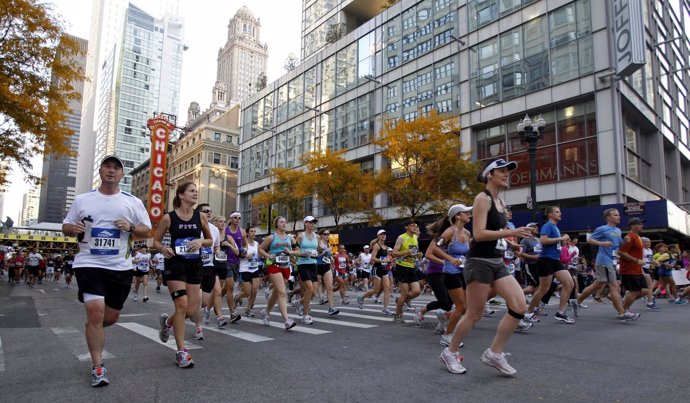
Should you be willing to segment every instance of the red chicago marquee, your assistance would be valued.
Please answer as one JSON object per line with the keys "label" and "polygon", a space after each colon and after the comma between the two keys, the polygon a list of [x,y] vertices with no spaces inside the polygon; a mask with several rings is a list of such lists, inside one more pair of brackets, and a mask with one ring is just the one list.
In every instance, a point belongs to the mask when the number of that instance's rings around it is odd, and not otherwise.
{"label": "red chicago marquee", "polygon": [[166,181],[167,155],[168,142],[170,134],[175,129],[175,124],[170,121],[165,115],[160,115],[148,120],[147,125],[151,132],[151,139],[152,143],[150,161],[150,179],[148,199],[148,211],[152,223],[156,223],[161,220],[165,210],[164,201]]}

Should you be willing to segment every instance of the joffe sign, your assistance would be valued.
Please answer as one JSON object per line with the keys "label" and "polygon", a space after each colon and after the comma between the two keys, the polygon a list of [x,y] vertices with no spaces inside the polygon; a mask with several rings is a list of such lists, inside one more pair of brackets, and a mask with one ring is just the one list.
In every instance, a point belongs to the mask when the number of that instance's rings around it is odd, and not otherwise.
{"label": "joffe sign", "polygon": [[642,9],[642,0],[612,0],[611,15],[611,27],[613,34],[613,42],[616,60],[615,62],[616,72],[619,77],[625,77],[632,74],[646,63],[646,59],[643,16]]}
{"label": "joffe sign", "polygon": [[159,222],[162,218],[164,211],[164,203],[165,183],[167,163],[167,154],[168,142],[170,134],[175,127],[165,116],[160,116],[148,120],[147,125],[151,132],[151,137],[152,143],[150,161],[150,178],[148,200],[148,211],[152,223]]}

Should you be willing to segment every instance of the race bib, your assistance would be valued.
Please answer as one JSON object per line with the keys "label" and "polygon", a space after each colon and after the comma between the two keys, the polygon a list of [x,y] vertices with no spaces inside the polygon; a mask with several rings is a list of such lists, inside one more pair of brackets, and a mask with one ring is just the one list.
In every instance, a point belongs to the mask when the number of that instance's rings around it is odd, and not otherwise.
{"label": "race bib", "polygon": [[507,249],[504,253],[504,258],[508,260],[512,260],[514,258],[514,254],[511,249]]}
{"label": "race bib", "polygon": [[257,268],[259,267],[259,263],[258,259],[254,258],[249,261],[249,267],[252,268]]}
{"label": "race bib", "polygon": [[322,258],[324,264],[330,264],[331,262],[331,258],[328,256],[324,256],[323,259]]}
{"label": "race bib", "polygon": [[506,243],[505,239],[501,238],[496,241],[496,244],[495,249],[498,251],[505,251],[507,248],[507,241]]}
{"label": "race bib", "polygon": [[385,268],[388,266],[389,262],[386,260],[382,260],[381,262],[381,266],[384,268]]}
{"label": "race bib", "polygon": [[109,228],[91,228],[90,250],[90,254],[95,255],[118,255],[120,248],[120,230]]}
{"label": "race bib", "polygon": [[277,255],[275,261],[277,266],[287,266],[289,263],[289,256],[284,254],[280,255]]}
{"label": "race bib", "polygon": [[338,267],[340,268],[338,269],[346,269],[347,265],[345,264],[347,263],[341,262]]}
{"label": "race bib", "polygon": [[539,243],[537,243],[534,247],[534,252],[538,254],[541,253],[542,249],[542,245]]}
{"label": "race bib", "polygon": [[189,260],[198,259],[200,256],[200,252],[199,250],[192,252],[187,249],[189,243],[197,238],[182,238],[175,240],[175,254]]}
{"label": "race bib", "polygon": [[226,253],[221,251],[216,256],[215,254],[215,259],[218,261],[223,262],[227,261],[227,255]]}
{"label": "race bib", "polygon": [[313,258],[317,257],[318,253],[317,250],[313,249],[308,249],[307,252],[308,252],[307,256],[311,258]]}
{"label": "race bib", "polygon": [[213,265],[213,261],[212,258],[213,254],[212,249],[211,247],[202,247],[200,248],[201,258],[202,262],[204,266],[208,266]]}

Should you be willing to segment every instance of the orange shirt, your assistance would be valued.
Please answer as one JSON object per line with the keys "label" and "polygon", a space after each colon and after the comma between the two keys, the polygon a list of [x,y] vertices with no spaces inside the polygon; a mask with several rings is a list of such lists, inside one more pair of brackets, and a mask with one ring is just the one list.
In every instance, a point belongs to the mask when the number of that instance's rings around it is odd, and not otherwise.
{"label": "orange shirt", "polygon": [[[625,238],[624,243],[621,245],[620,250],[639,260],[643,260],[643,244],[639,235],[632,232],[629,232]],[[642,266],[634,262],[622,258],[619,260],[620,264],[620,275],[642,275]]]}

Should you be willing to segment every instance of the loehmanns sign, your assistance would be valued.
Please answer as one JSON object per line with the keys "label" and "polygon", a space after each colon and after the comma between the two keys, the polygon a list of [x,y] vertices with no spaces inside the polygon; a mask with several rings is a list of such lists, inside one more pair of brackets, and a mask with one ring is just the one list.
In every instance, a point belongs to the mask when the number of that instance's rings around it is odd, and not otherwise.
{"label": "loehmanns sign", "polygon": [[616,74],[620,77],[625,77],[632,74],[646,63],[646,59],[643,16],[642,7],[642,0],[612,0],[611,24],[613,35],[613,43],[615,50],[616,64]]}
{"label": "loehmanns sign", "polygon": [[167,151],[169,135],[176,126],[164,117],[156,117],[147,121],[147,125],[151,132],[151,139],[152,143],[150,161],[150,178],[148,200],[148,211],[152,223],[159,222],[162,218],[164,211],[164,203],[165,183],[167,163]]}

